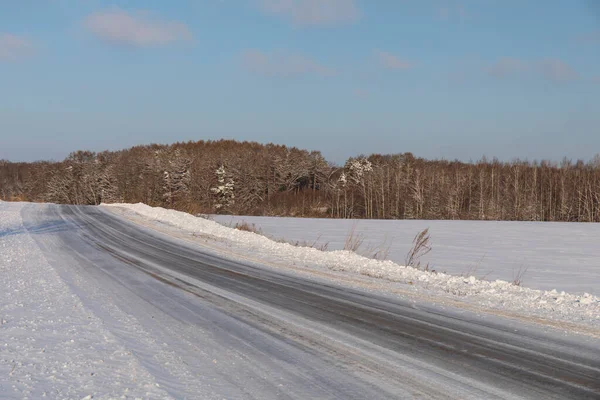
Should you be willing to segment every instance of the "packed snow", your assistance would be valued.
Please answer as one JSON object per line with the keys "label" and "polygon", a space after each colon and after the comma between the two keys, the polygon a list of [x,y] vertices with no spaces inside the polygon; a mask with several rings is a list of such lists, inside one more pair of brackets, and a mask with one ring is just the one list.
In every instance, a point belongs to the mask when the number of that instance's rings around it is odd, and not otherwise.
{"label": "packed snow", "polygon": [[[230,228],[214,221],[177,211],[151,207],[141,203],[108,205],[115,212],[126,217],[132,213],[148,220],[172,226],[206,241],[211,239],[214,246],[220,246],[231,256],[237,255],[245,259],[252,255],[258,260],[296,268],[303,268],[308,271],[325,270],[372,278],[376,281],[400,284],[403,290],[421,295],[433,300],[448,301],[455,305],[455,301],[477,306],[481,310],[493,310],[502,315],[515,315],[540,318],[549,321],[571,323],[595,327],[600,327],[600,297],[587,293],[579,294],[556,290],[542,290],[515,285],[507,280],[496,279],[490,280],[479,279],[474,275],[459,276],[443,273],[444,265],[435,265],[437,272],[426,271],[404,266],[394,261],[370,259],[355,253],[343,250],[323,251],[309,247],[301,247],[272,240],[262,235]],[[326,220],[312,221],[312,224],[330,223]],[[527,275],[526,283],[532,279],[534,275]],[[411,229],[410,240],[417,230]],[[547,249],[553,248],[553,243],[548,243]],[[460,251],[455,251],[454,257],[460,256]],[[524,243],[525,248],[535,248]],[[280,231],[288,239],[293,238]],[[590,248],[592,255],[598,253]],[[465,234],[457,231],[458,236]],[[387,286],[381,285],[382,291]]]}
{"label": "packed snow", "polygon": [[[167,393],[162,390],[148,371],[142,367],[134,355],[116,339],[114,335],[104,327],[104,322],[87,309],[47,261],[36,243],[23,225],[21,215],[22,204],[2,202],[0,206],[0,398],[6,399],[75,398],[168,398]],[[44,226],[47,231],[54,226]]]}

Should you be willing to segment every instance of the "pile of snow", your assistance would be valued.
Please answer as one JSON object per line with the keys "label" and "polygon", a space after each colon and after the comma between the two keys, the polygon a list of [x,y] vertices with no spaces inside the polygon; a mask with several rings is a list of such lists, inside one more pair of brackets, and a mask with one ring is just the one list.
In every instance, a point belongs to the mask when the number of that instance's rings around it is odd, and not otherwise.
{"label": "pile of snow", "polygon": [[583,323],[587,325],[600,326],[600,298],[587,293],[578,295],[553,290],[545,291],[518,286],[503,280],[486,281],[477,279],[473,276],[463,277],[424,271],[400,265],[391,261],[372,260],[348,251],[322,251],[307,247],[297,247],[287,243],[279,243],[261,235],[227,227],[213,221],[196,217],[186,213],[139,204],[112,204],[104,206],[116,207],[132,211],[148,219],[171,225],[193,234],[213,237],[227,242],[229,250],[233,249],[241,254],[259,254],[265,260],[277,260],[279,264],[285,264],[309,268],[325,268],[335,271],[343,271],[405,284],[410,290],[425,291],[429,294],[452,295],[488,308],[539,316],[548,319]]}
{"label": "pile of snow", "polygon": [[87,309],[47,261],[35,241],[22,223],[21,212],[22,204],[2,202],[0,206],[0,398],[93,398],[99,394],[105,398],[135,397],[142,398],[167,398],[168,394],[158,386],[150,373],[143,368],[131,351],[122,345],[114,335],[105,328],[102,321]]}

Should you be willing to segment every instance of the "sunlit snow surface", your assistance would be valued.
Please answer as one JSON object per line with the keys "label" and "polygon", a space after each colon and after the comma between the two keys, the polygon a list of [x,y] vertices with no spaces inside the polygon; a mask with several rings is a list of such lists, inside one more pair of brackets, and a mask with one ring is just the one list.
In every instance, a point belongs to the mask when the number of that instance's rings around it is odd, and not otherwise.
{"label": "sunlit snow surface", "polygon": [[[216,222],[181,212],[139,204],[113,204],[111,208],[120,215],[124,215],[125,210],[134,212],[147,220],[165,223],[195,235],[221,239],[231,254],[250,254],[256,259],[276,262],[281,265],[333,271],[401,284],[405,290],[416,292],[426,296],[446,296],[485,308],[554,320],[580,323],[597,328],[600,323],[600,297],[588,293],[576,286],[571,286],[573,293],[555,289],[541,290],[530,288],[533,275],[526,275],[525,286],[512,285],[511,280],[484,280],[472,275],[463,276],[446,274],[442,272],[429,272],[407,267],[390,260],[372,260],[344,250],[321,251],[314,248],[300,247],[275,241],[261,235],[230,228]],[[562,280],[559,273],[547,279],[549,286],[561,287]],[[431,223],[422,221],[406,234],[409,242],[420,227],[425,227]],[[467,258],[467,252],[458,248],[453,251],[451,258]],[[313,225],[316,230],[320,224],[333,223],[337,221],[314,220],[305,222]],[[471,233],[474,242],[485,236],[486,228],[482,225],[479,234]],[[286,231],[287,220],[274,219],[273,224],[281,223],[279,228]],[[347,226],[337,228],[337,237],[345,237]],[[549,242],[545,248],[556,248],[558,244]],[[225,222],[231,221],[233,217],[219,217]],[[507,248],[506,256],[509,260],[513,252]],[[471,254],[469,262],[476,262],[477,258]],[[522,234],[522,241],[527,240],[527,234]],[[456,235],[464,234],[458,227]],[[440,265],[438,271],[445,271],[444,267]],[[593,252],[590,244],[588,251]],[[254,219],[246,218],[250,223]],[[589,280],[595,275],[589,274]],[[320,240],[326,240],[322,235]],[[600,253],[600,248],[594,252]]]}
{"label": "sunlit snow surface", "polygon": [[[241,374],[262,373],[253,361],[232,356],[232,342],[213,340],[226,337],[222,324],[236,320],[201,306],[194,318],[201,318],[202,329],[186,329],[182,312],[166,313],[159,308],[172,300],[188,312],[201,304],[196,298],[128,268],[110,269],[114,265],[122,265],[111,256],[77,239],[78,233],[60,217],[56,206],[0,202],[0,398],[169,398],[194,398],[189,393],[202,393],[202,398],[242,398],[240,390],[265,383]],[[278,269],[310,278],[360,285],[362,289],[406,297],[418,307],[432,300],[443,309],[454,307],[466,313],[481,313],[482,318],[510,317],[511,321],[536,322],[563,332],[581,332],[597,339],[600,326],[600,302],[597,296],[538,290],[515,286],[505,281],[483,281],[475,278],[419,271],[390,261],[371,260],[346,251],[326,252],[279,243],[262,236],[225,227],[218,223],[179,212],[137,204],[104,208],[138,224],[141,229],[156,230],[232,259]],[[314,241],[317,237],[304,228],[286,228],[286,224],[296,221],[266,219],[287,234],[285,239]],[[322,234],[320,242],[328,241],[325,234],[337,235],[342,241],[351,225],[325,229],[323,224],[337,221],[304,221]],[[431,223],[413,222],[406,235],[410,240],[421,227],[430,226],[436,252],[440,247],[440,231]],[[554,252],[560,242],[565,251],[574,251],[570,243],[556,239],[546,247]],[[361,221],[355,230],[369,237],[362,224],[377,226],[377,233],[385,235],[379,224]],[[480,229],[480,235],[470,234],[475,243],[493,230]],[[588,242],[588,257],[595,257],[594,247],[585,239],[577,242],[581,246]],[[555,277],[547,279],[561,289],[561,280]],[[574,293],[587,291],[571,281]],[[597,284],[592,268],[588,273],[591,284]],[[525,275],[525,285],[533,285],[533,277]],[[454,258],[459,258],[463,250],[453,249]],[[534,236],[539,241],[539,234],[522,233],[521,237]],[[227,385],[237,378],[243,385]],[[140,290],[134,294],[124,283]],[[236,332],[245,334],[249,328],[245,327]],[[592,229],[593,225],[572,225]],[[330,239],[329,249],[337,245]],[[562,230],[566,240],[570,234]]]}
{"label": "sunlit snow surface", "polygon": [[422,264],[430,263],[430,269],[455,275],[473,276],[490,280],[500,279],[512,282],[523,270],[522,284],[527,287],[544,290],[555,290],[581,294],[586,292],[600,296],[600,223],[568,223],[473,221],[375,220],[345,220],[215,215],[214,220],[228,226],[244,222],[254,226],[268,236],[276,240],[283,239],[291,243],[326,244],[329,250],[343,249],[345,239],[353,227],[356,235],[361,235],[364,241],[360,251],[366,254],[383,247],[389,250],[389,259],[397,263],[403,264],[416,234],[424,229],[429,228],[433,250],[422,259]]}

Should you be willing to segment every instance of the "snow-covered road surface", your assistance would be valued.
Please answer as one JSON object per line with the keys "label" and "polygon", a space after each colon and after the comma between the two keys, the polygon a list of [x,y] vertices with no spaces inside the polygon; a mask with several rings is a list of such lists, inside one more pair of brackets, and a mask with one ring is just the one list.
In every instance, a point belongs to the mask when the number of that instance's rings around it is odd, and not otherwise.
{"label": "snow-covered road surface", "polygon": [[[301,398],[474,398],[600,398],[600,344],[597,338],[561,334],[539,326],[504,320],[368,292],[267,267],[227,260],[201,245],[134,224],[100,207],[85,207],[0,203],[0,244],[0,267],[11,276],[0,281],[11,289],[0,298],[3,302],[18,298],[20,293],[35,292],[45,302],[42,307],[24,298],[20,307],[2,303],[0,366],[0,398],[37,398],[44,391],[52,397],[79,398],[90,395],[96,398],[125,396],[155,398]],[[50,316],[35,312],[54,312],[63,324],[52,338]],[[47,330],[42,336],[36,329],[40,327]]]}

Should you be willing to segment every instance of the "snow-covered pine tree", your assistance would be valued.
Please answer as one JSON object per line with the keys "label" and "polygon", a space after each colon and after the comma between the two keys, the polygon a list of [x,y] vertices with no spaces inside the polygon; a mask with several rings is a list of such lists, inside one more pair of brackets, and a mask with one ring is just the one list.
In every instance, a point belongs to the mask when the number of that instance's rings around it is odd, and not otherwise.
{"label": "snow-covered pine tree", "polygon": [[347,165],[346,165],[349,170],[351,179],[353,180],[355,184],[364,184],[364,177],[366,173],[373,171],[373,167],[371,162],[364,157],[348,160]]}
{"label": "snow-covered pine tree", "polygon": [[74,191],[73,166],[69,165],[63,168],[55,169],[47,183],[44,199],[45,201],[63,204],[76,204],[73,193]]}
{"label": "snow-covered pine tree", "polygon": [[[368,185],[368,180],[366,179],[369,173],[373,171],[373,164],[366,158],[362,156],[358,158],[352,158],[348,160],[345,167],[348,171],[348,177],[351,183],[360,190],[363,202],[364,216],[368,218],[373,218],[372,193],[371,185]],[[352,203],[354,203],[354,198],[352,198]]]}
{"label": "snow-covered pine tree", "polygon": [[188,158],[182,155],[179,149],[177,149],[169,160],[166,168],[163,173],[163,199],[170,208],[182,207],[189,200],[190,188],[190,183],[191,179],[190,174],[190,170],[191,160]]}
{"label": "snow-covered pine tree", "polygon": [[121,200],[118,193],[118,190],[113,171],[114,169],[112,165],[109,165],[100,172],[98,180],[100,203],[111,203],[120,202]]}
{"label": "snow-covered pine tree", "polygon": [[210,189],[217,197],[217,203],[214,205],[218,212],[223,212],[235,203],[235,195],[234,191],[235,187],[235,183],[233,179],[227,176],[227,174],[223,165],[222,165],[215,171],[217,178],[217,186]]}

